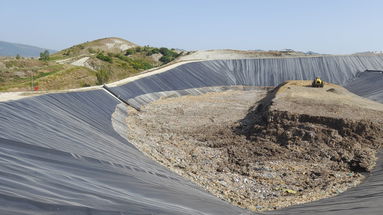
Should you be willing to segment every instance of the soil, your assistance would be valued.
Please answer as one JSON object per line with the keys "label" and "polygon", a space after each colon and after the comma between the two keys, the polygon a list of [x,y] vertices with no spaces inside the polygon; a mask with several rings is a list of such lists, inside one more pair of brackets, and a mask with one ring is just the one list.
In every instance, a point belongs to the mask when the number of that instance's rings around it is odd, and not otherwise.
{"label": "soil", "polygon": [[[336,195],[360,183],[368,172],[374,167],[376,159],[375,155],[383,143],[382,127],[383,117],[383,105],[353,95],[343,88],[334,85],[330,85],[320,89],[306,87],[301,84],[289,83],[269,92],[263,89],[247,91],[230,91],[209,93],[198,96],[185,96],[177,98],[164,98],[142,107],[142,111],[138,112],[131,108],[127,119],[129,140],[139,149],[152,158],[172,170],[198,184],[211,193],[238,206],[255,211],[271,210],[316,200]],[[335,105],[342,113],[335,113]],[[339,98],[346,102],[341,103]]]}
{"label": "soil", "polygon": [[[235,59],[244,59],[259,58],[294,57],[311,57],[315,55],[306,54],[302,52],[290,51],[268,51],[242,50],[221,49],[219,50],[200,50],[191,52],[188,54],[179,58],[178,61],[184,61],[207,60],[212,60]],[[320,54],[314,54],[318,56]]]}

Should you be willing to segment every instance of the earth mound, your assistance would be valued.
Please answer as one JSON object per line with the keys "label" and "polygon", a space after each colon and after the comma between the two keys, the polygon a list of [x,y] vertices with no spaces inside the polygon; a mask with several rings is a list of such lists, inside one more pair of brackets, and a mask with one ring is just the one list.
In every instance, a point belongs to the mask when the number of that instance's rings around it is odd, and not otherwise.
{"label": "earth mound", "polygon": [[289,81],[270,91],[263,89],[247,91],[232,91],[209,93],[198,96],[185,96],[177,98],[163,98],[143,107],[141,113],[131,109],[127,119],[129,140],[150,157],[178,173],[200,185],[211,193],[236,205],[256,211],[270,210],[329,197],[340,193],[360,183],[368,172],[375,166],[376,152],[381,148],[383,141],[383,105],[359,97],[336,85],[326,84],[324,88],[310,88],[310,81]]}

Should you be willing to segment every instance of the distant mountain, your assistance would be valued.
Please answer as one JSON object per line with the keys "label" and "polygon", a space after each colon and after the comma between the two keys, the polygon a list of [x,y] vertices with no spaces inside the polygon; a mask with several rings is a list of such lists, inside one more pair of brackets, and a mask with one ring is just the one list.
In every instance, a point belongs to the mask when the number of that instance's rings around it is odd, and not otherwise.
{"label": "distant mountain", "polygon": [[49,49],[40,48],[40,47],[33,46],[22,44],[12,43],[8,42],[0,41],[0,56],[16,56],[18,53],[20,56],[27,57],[37,57],[41,54],[40,53],[46,51],[44,50],[48,50],[51,54],[52,53],[58,52],[57,51]]}

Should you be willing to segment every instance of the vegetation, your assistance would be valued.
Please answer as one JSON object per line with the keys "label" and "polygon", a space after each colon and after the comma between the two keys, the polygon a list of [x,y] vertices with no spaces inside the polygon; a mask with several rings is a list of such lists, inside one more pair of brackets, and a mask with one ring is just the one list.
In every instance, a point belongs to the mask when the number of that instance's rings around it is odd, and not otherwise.
{"label": "vegetation", "polygon": [[178,53],[173,49],[169,49],[164,47],[158,48],[157,48],[146,46],[142,47],[137,47],[126,50],[125,55],[128,56],[132,55],[136,53],[142,53],[146,55],[147,56],[151,56],[154,54],[160,54],[162,55],[160,59],[159,60],[164,64],[169,63],[180,55],[180,53]]}
{"label": "vegetation", "polygon": [[46,61],[50,60],[49,59],[49,52],[50,51],[46,50],[45,51],[40,53],[40,57],[39,60]]}
{"label": "vegetation", "polygon": [[145,70],[150,69],[156,66],[154,62],[152,62],[149,60],[144,58],[134,57],[129,57],[122,54],[116,54],[112,56],[115,57],[125,62],[124,67],[133,67],[133,69],[138,70]]}
{"label": "vegetation", "polygon": [[35,59],[21,58],[17,60],[14,58],[9,57],[0,60],[0,64],[4,65],[0,71],[0,91],[27,91],[31,90],[31,84],[32,76],[33,74],[34,86],[38,86],[40,90],[50,90],[74,88],[86,85],[96,85],[96,78],[93,70],[82,67],[78,67],[65,64],[58,64],[54,62],[37,60]]}
{"label": "vegetation", "polygon": [[101,85],[107,83],[110,78],[111,73],[110,70],[102,69],[96,72],[97,83],[96,81],[97,86],[98,85]]}
{"label": "vegetation", "polygon": [[88,47],[88,52],[91,54],[97,53],[98,52],[94,49],[90,47],[89,49]]}
{"label": "vegetation", "polygon": [[[126,41],[126,45],[136,47],[121,51],[119,48],[108,49],[110,46],[105,45],[105,43],[113,43],[117,38],[107,38],[76,45],[51,55],[47,50],[41,53],[39,59],[23,58],[19,56],[0,59],[0,91],[22,91],[31,90],[31,77],[33,76],[35,87],[37,82],[40,90],[47,90],[66,89],[99,85],[118,80],[134,75],[142,71],[157,67],[170,62],[180,55],[175,49],[162,48],[158,48],[147,46],[140,47]],[[83,66],[77,66],[70,64],[76,61],[80,61],[85,58],[86,64]]]}
{"label": "vegetation", "polygon": [[101,52],[97,54],[96,58],[97,58],[104,61],[111,63],[113,62],[112,58],[110,56],[106,56]]}
{"label": "vegetation", "polygon": [[62,55],[67,56],[72,56],[80,54],[80,51],[86,48],[85,47],[85,46],[81,44],[80,45],[76,45],[69,48],[63,51]]}
{"label": "vegetation", "polygon": [[166,64],[167,63],[168,63],[178,57],[181,54],[179,54],[173,50],[170,50],[166,48],[160,48],[159,52],[163,55],[160,59],[160,61]]}

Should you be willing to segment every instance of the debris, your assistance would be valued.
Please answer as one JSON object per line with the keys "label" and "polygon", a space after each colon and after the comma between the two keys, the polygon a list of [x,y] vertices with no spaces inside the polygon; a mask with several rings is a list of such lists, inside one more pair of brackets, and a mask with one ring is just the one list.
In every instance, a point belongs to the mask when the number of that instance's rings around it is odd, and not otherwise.
{"label": "debris", "polygon": [[[267,101],[266,90],[256,90],[252,91],[231,91],[208,93],[203,95],[161,99],[143,107],[143,111],[129,114],[126,123],[133,126],[128,131],[129,140],[149,156],[181,175],[195,182],[213,194],[238,206],[258,211],[270,210],[320,199],[332,196],[358,184],[365,177],[357,171],[366,171],[372,168],[375,162],[375,149],[382,143],[376,143],[374,138],[365,138],[356,132],[376,137],[382,134],[376,124],[363,124],[370,122],[360,121],[352,108],[348,106],[341,111],[343,118],[338,118],[330,111],[334,107],[324,103],[317,104],[299,97],[278,99],[270,108],[267,102],[262,103],[262,108],[257,108],[260,100]],[[363,112],[364,116],[379,119],[381,112],[358,108],[358,114]],[[306,87],[305,91],[321,92],[322,90]],[[175,168],[174,164],[182,160],[183,168]],[[297,86],[290,86],[289,93],[296,93]],[[344,92],[337,88],[337,96]],[[351,120],[345,119],[349,115],[355,118]],[[328,95],[325,100],[331,101]],[[146,135],[141,135],[143,129]],[[160,144],[150,144],[151,141]],[[320,96],[313,96],[321,100]],[[285,110],[281,108],[294,108]]]}

